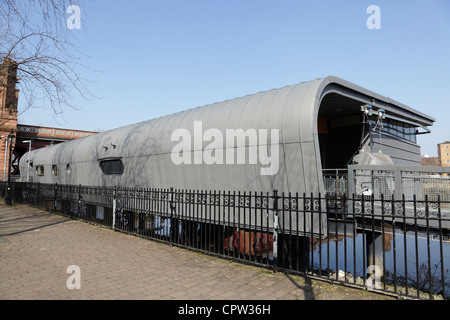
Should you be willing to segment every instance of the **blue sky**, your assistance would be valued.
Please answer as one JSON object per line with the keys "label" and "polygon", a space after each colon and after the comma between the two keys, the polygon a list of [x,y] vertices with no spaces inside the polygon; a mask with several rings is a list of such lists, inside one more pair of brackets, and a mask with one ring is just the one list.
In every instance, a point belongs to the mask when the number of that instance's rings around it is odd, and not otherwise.
{"label": "blue sky", "polygon": [[[82,7],[81,30],[73,30],[80,50],[86,55],[81,62],[93,70],[81,70],[81,76],[93,81],[88,88],[100,98],[87,100],[75,95],[73,102],[77,110],[67,109],[62,117],[55,117],[50,110],[39,108],[29,110],[20,116],[19,121],[24,124],[61,127],[85,130],[107,130],[191,108],[211,103],[331,75],[337,76],[380,94],[390,97],[437,119],[431,134],[418,137],[418,141],[422,148],[422,154],[437,155],[437,144],[450,139],[450,4],[447,0],[414,1],[348,0],[344,1],[256,0],[142,0],[124,1],[86,0]],[[369,30],[365,23],[370,16],[366,11],[370,5],[378,5],[381,11],[381,30]]]}

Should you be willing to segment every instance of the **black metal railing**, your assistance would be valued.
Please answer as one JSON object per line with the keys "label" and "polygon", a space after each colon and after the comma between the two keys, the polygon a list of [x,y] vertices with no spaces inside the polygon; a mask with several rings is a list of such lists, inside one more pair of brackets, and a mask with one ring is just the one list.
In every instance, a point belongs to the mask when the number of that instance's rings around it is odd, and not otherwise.
{"label": "black metal railing", "polygon": [[[393,198],[354,197],[348,198],[341,194],[333,196],[279,193],[275,190],[270,193],[132,188],[112,188],[24,183],[12,182],[12,202],[27,204],[77,219],[109,227],[116,230],[234,260],[274,269],[381,292],[424,299],[450,298],[449,269],[450,263],[450,206],[448,201],[422,199],[398,200]],[[3,197],[6,184],[0,185],[0,192]]]}

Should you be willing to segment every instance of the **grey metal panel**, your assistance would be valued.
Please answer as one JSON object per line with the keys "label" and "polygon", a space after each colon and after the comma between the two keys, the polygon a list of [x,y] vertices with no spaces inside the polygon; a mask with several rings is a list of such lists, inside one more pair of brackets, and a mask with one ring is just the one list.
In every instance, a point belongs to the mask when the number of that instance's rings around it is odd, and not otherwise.
{"label": "grey metal panel", "polygon": [[302,150],[303,172],[302,178],[304,185],[304,192],[309,193],[318,193],[324,191],[323,183],[322,170],[320,160],[320,148],[317,131],[317,122],[320,104],[318,97],[323,89],[328,83],[329,80],[327,78],[322,81],[317,80],[310,83],[308,86],[301,102],[303,106],[313,105],[315,108],[308,108],[304,107],[305,111],[302,115],[300,129],[300,135]]}
{"label": "grey metal panel", "polygon": [[301,142],[314,142],[315,131],[314,129],[317,125],[317,120],[319,108],[319,101],[317,98],[317,91],[320,90],[320,86],[322,82],[316,81],[311,81],[305,89],[306,91],[301,101],[302,108],[302,112],[300,121],[300,136]]}
{"label": "grey metal panel", "polygon": [[290,130],[283,130],[283,143],[300,142],[300,132],[298,128],[300,123],[302,123],[302,119],[304,112],[305,106],[302,105],[302,101],[305,94],[306,94],[306,90],[301,90],[297,87],[292,87],[287,98],[286,103],[287,107],[283,113],[283,128],[290,128]]}
{"label": "grey metal panel", "polygon": [[283,139],[285,131],[291,129],[285,127],[283,121],[283,115],[286,111],[288,107],[286,103],[286,98],[291,88],[289,87],[285,87],[278,90],[273,90],[269,91],[270,95],[267,99],[263,100],[264,102],[265,110],[260,111],[262,115],[266,114],[266,117],[258,117],[261,127],[266,123],[268,129],[272,129],[272,128],[280,130],[280,143],[284,143]]}
{"label": "grey metal panel", "polygon": [[394,162],[395,165],[421,165],[420,146],[412,142],[408,141],[385,134],[382,133],[381,144],[379,134],[371,134],[372,146],[372,152],[377,152],[381,149],[382,153],[390,156]]}
{"label": "grey metal panel", "polygon": [[[322,175],[321,167],[318,167],[319,163],[316,161],[315,163],[311,163],[309,167],[304,167],[304,174],[303,178],[305,183],[305,192],[308,193],[314,192],[313,193],[323,192],[323,190],[319,183],[322,183],[323,178]],[[302,150],[304,154],[309,154],[314,155],[316,147],[313,142],[305,142],[302,144],[303,148]]]}
{"label": "grey metal panel", "polygon": [[[271,176],[266,176],[270,178],[271,187],[267,189],[261,190],[264,191],[268,191],[276,189],[281,192],[289,192],[288,179],[287,172],[286,163],[284,160],[286,155],[285,154],[285,145],[281,143],[279,150],[279,159],[280,157],[279,169],[277,173],[275,175]],[[302,179],[300,177],[299,183]],[[260,175],[261,179],[263,178]]]}
{"label": "grey metal panel", "polygon": [[[419,153],[420,155],[420,146],[413,142],[412,142],[399,138],[389,135],[383,133],[381,139],[382,143],[382,147],[385,146],[390,146],[401,151],[413,153]],[[380,138],[378,133],[375,133],[371,135],[372,141],[375,143],[380,143]],[[373,148],[375,149],[371,152],[375,152],[379,150],[378,148]]]}
{"label": "grey metal panel", "polygon": [[[385,145],[383,141],[383,147],[382,145],[383,153],[384,154],[389,155],[392,159],[393,163],[396,165],[421,165],[421,161],[420,154],[408,152],[403,151],[389,145]],[[379,144],[375,143],[374,145],[374,149],[377,150],[380,148],[378,148]]]}
{"label": "grey metal panel", "polygon": [[298,192],[301,196],[306,190],[304,185],[301,181],[303,176],[303,165],[301,153],[301,144],[297,142],[293,143],[288,143],[284,144],[284,152],[285,152],[283,161],[286,163],[290,163],[292,165],[285,165],[286,169],[286,178],[288,185],[288,189],[292,192]]}
{"label": "grey metal panel", "polygon": [[[361,95],[375,99],[379,103],[383,104],[383,106],[389,110],[396,111],[400,114],[407,116],[411,116],[418,120],[418,121],[422,121],[423,125],[430,126],[437,120],[430,116],[418,111],[395,100],[391,98],[383,96],[367,89],[337,77],[333,76],[330,76],[324,79],[324,83],[333,84],[335,88],[340,87],[347,92],[351,89],[353,95]],[[366,102],[370,103],[371,99]]]}

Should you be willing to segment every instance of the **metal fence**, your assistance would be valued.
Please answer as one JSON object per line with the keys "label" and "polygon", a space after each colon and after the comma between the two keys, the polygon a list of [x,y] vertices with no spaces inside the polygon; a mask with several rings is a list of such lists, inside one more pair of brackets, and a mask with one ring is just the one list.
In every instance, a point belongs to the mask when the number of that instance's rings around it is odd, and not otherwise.
{"label": "metal fence", "polygon": [[336,195],[341,196],[348,195],[348,176],[347,169],[323,169],[322,172],[323,179],[325,191],[327,195],[335,196]]}
{"label": "metal fence", "polygon": [[[270,193],[128,188],[109,188],[22,183],[11,183],[13,202],[31,205],[67,216],[169,244],[196,250],[205,253],[286,272],[395,295],[424,299],[449,298],[450,289],[448,269],[450,265],[450,214],[442,209],[448,206],[448,201],[423,199],[397,200],[393,197],[355,197],[349,198],[344,195],[306,195],[278,193],[276,190]],[[4,196],[6,184],[2,183],[0,191]]]}
{"label": "metal fence", "polygon": [[372,195],[376,198],[381,198],[381,195],[388,197],[395,196],[397,200],[401,200],[403,196],[408,200],[413,200],[414,197],[419,200],[423,200],[426,194],[429,199],[437,201],[439,196],[440,200],[450,201],[450,167],[401,166],[350,165],[349,164],[348,169],[323,169],[323,175],[324,187],[327,194],[348,196],[353,194],[360,195]]}

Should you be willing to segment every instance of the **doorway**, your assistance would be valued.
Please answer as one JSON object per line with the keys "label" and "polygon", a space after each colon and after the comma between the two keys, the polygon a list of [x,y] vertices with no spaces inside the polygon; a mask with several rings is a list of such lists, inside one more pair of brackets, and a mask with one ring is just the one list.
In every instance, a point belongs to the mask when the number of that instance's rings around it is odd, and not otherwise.
{"label": "doorway", "polygon": [[360,110],[361,102],[346,97],[335,93],[330,93],[323,98],[319,109],[318,122],[318,131],[322,169],[346,169],[348,165],[359,150],[366,142],[362,137],[363,136],[362,115]]}

